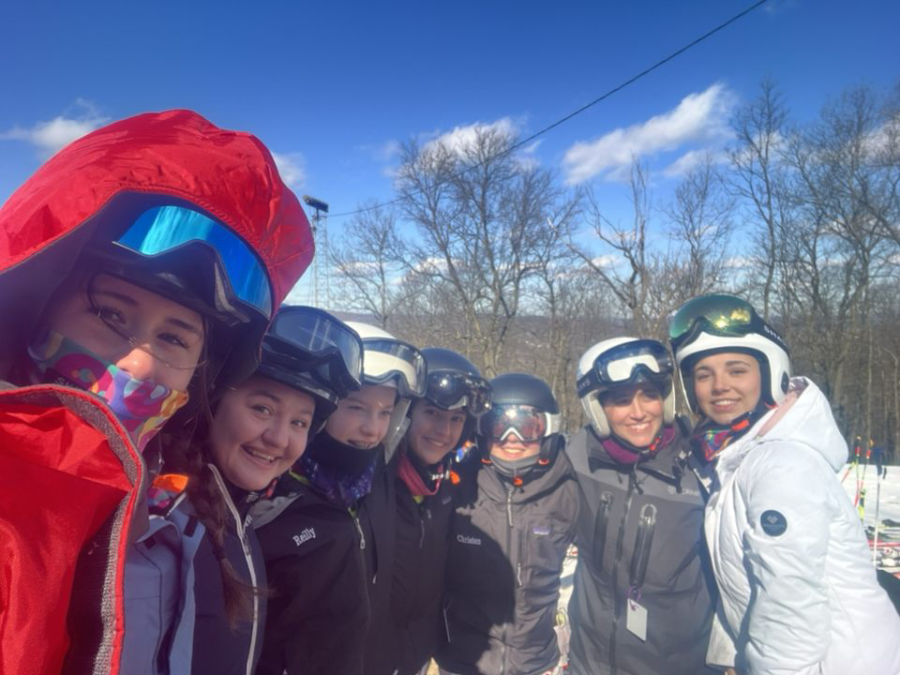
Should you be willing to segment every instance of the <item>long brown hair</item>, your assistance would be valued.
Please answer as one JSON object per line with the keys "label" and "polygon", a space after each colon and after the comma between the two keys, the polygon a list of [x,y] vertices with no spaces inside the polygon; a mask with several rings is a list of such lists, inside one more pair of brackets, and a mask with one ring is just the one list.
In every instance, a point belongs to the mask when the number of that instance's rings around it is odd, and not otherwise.
{"label": "long brown hair", "polygon": [[235,628],[239,620],[252,618],[252,600],[255,595],[266,595],[265,589],[249,585],[242,580],[227,557],[225,549],[226,528],[231,527],[232,516],[210,465],[214,464],[209,439],[213,421],[213,413],[208,394],[207,367],[201,364],[192,382],[192,409],[178,420],[174,418],[166,425],[160,439],[163,464],[165,472],[183,473],[189,477],[186,492],[201,523],[205,526],[214,555],[220,566],[224,604],[227,618],[231,627]]}

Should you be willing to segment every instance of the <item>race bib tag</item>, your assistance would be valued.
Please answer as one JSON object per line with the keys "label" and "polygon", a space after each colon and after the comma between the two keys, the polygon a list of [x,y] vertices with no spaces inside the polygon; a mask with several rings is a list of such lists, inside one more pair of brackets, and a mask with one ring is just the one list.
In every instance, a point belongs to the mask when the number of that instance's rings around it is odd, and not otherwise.
{"label": "race bib tag", "polygon": [[627,601],[626,629],[642,641],[646,641],[647,637],[647,625],[648,613],[647,609],[634,600],[630,598]]}

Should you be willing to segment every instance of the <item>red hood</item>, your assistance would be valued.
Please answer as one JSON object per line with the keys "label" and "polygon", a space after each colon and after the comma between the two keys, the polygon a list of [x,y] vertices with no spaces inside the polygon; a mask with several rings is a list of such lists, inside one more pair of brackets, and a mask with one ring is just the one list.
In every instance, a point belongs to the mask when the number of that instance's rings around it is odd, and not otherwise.
{"label": "red hood", "polygon": [[192,111],[177,110],[158,113],[147,113],[108,125],[68,145],[39,169],[0,209],[0,273],[8,270],[67,235],[102,208],[113,196],[125,191],[172,195],[195,203],[228,224],[257,251],[269,271],[276,308],[312,261],[314,249],[309,223],[295,195],[282,183],[270,152],[251,134],[220,129]]}

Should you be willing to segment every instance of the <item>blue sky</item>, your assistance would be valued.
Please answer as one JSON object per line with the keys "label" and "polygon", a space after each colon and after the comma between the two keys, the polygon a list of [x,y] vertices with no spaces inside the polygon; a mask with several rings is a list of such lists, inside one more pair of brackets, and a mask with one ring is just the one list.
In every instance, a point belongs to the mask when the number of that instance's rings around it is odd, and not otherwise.
{"label": "blue sky", "polygon": [[[430,139],[476,124],[502,124],[527,136],[589,101],[753,3],[748,0],[542,2],[489,0],[309,3],[198,1],[46,3],[38,0],[4,7],[4,38],[0,43],[0,200],[4,200],[60,144],[107,121],[149,110],[192,107],[219,125],[254,132],[274,151],[297,193],[310,193],[330,203],[333,213],[352,210],[364,200],[390,200],[396,144],[411,138]],[[694,153],[727,142],[727,120],[735,106],[753,96],[760,80],[767,75],[779,84],[796,120],[808,119],[846,86],[864,83],[887,89],[900,78],[900,51],[896,35],[900,10],[897,0],[772,0],[766,5],[658,71],[546,135],[530,154],[569,184],[593,184],[614,214],[625,214],[627,193],[620,179],[624,159],[636,152],[650,163],[661,199]],[[337,234],[345,221],[333,218],[328,226]]]}

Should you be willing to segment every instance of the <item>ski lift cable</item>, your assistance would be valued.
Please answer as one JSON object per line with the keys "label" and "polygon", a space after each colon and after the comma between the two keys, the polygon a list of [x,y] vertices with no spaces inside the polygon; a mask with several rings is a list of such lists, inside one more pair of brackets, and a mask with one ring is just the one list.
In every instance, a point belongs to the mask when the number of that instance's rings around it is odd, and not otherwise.
{"label": "ski lift cable", "polygon": [[[651,73],[744,17],[768,2],[768,0],[758,0],[757,2],[675,51],[589,102],[547,126],[514,144],[508,148],[471,166],[456,174],[451,178],[458,178],[473,170],[482,167],[489,162],[514,152],[577,116],[638,81]],[[351,216],[399,203],[404,197],[399,197],[392,200],[345,212],[331,214],[331,219]],[[418,190],[409,194],[414,195],[421,194],[423,190]]]}

